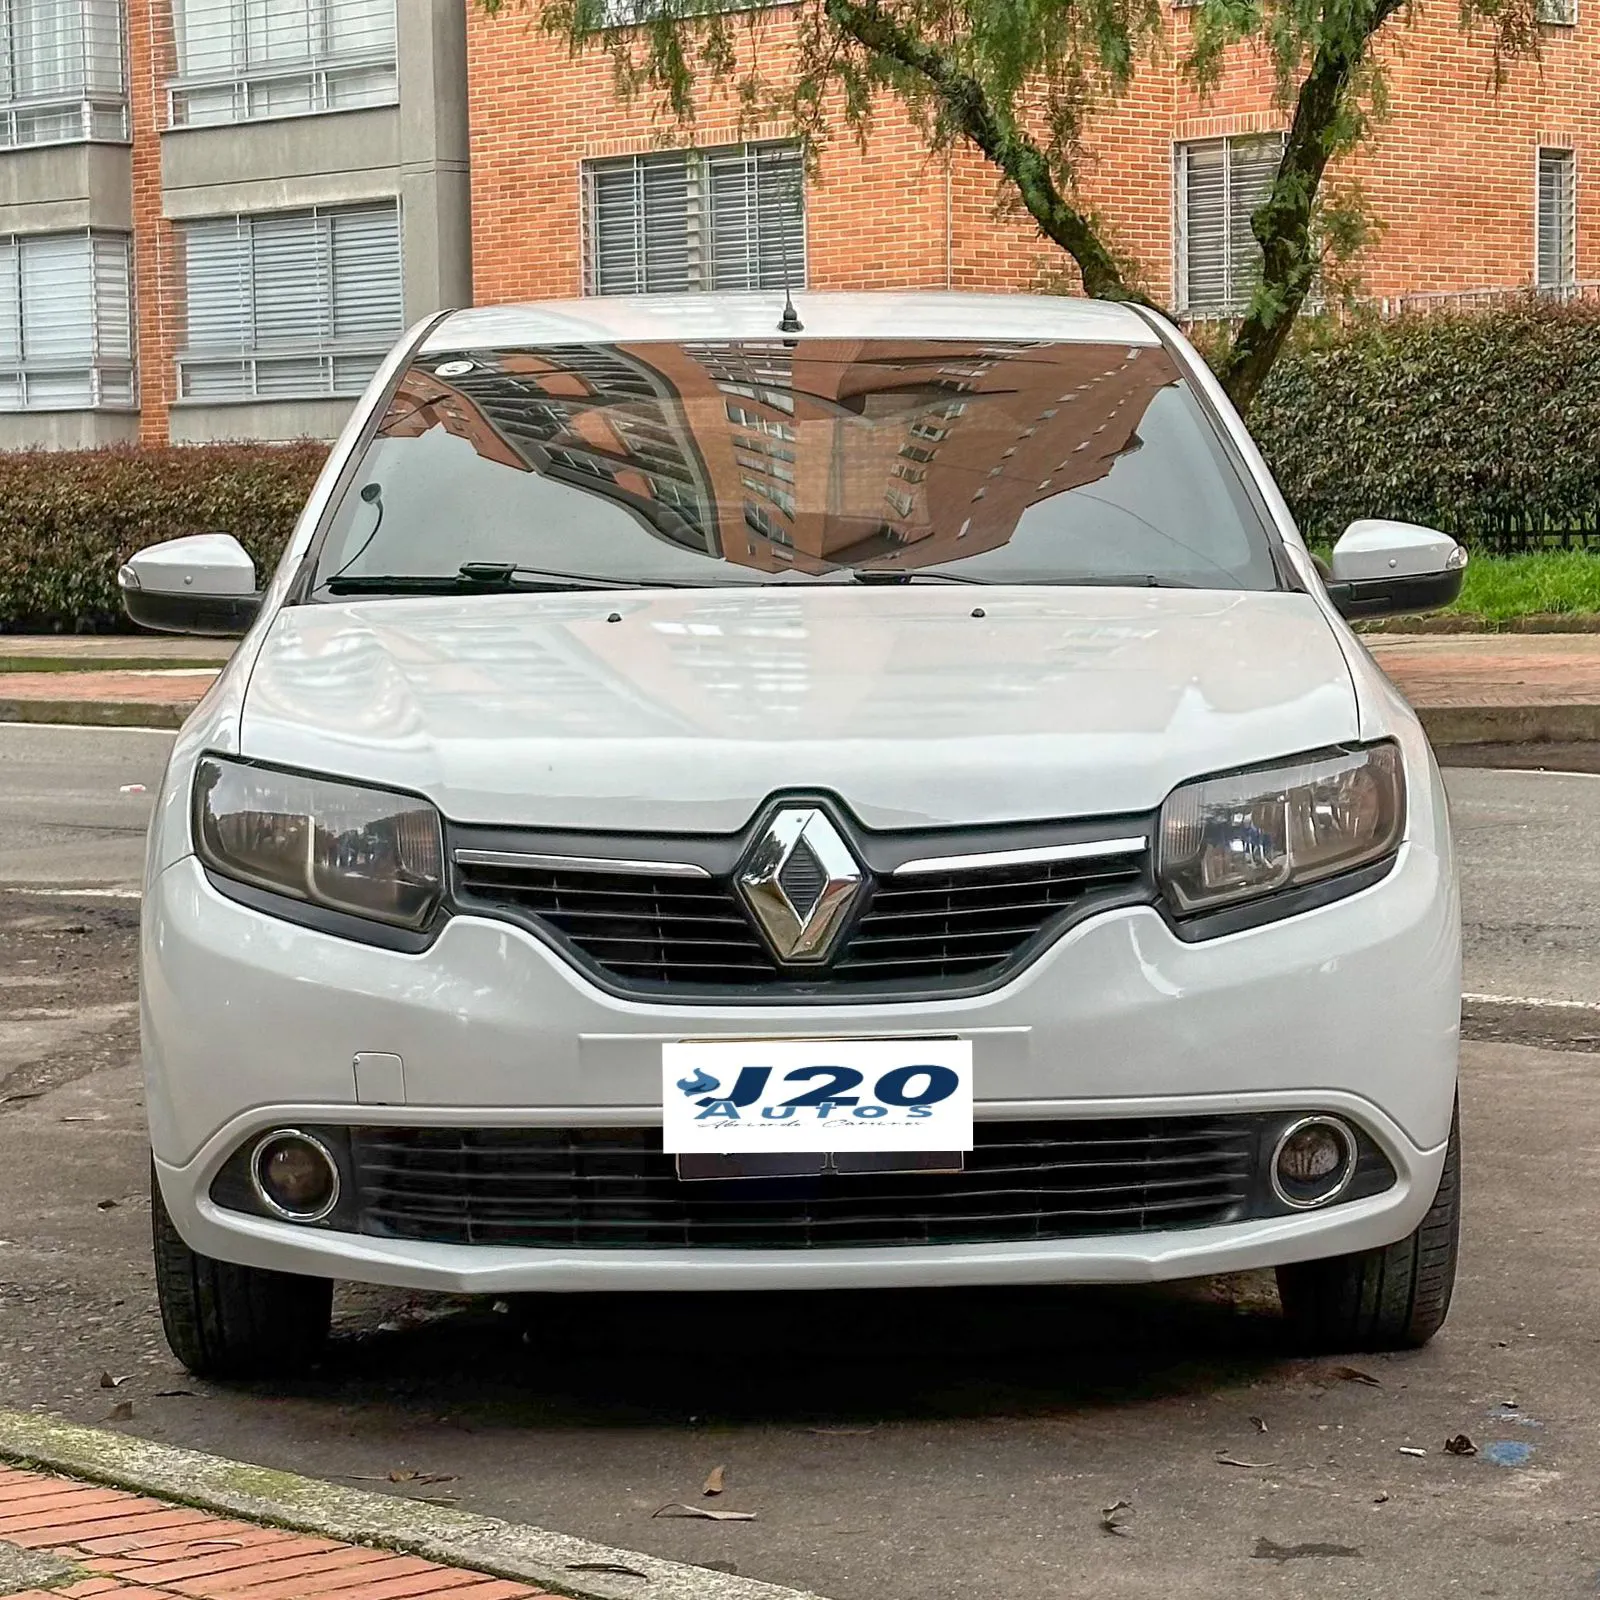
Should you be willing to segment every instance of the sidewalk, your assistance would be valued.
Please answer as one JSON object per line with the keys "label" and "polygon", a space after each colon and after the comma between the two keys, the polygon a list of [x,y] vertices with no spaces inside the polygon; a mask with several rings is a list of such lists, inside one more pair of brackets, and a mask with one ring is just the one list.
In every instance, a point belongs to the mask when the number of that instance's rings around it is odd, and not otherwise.
{"label": "sidewalk", "polygon": [[328,1538],[307,1537],[169,1504],[160,1500],[38,1472],[0,1466],[0,1595],[26,1600],[233,1600],[242,1593],[255,1600],[531,1600],[549,1591],[479,1573]]}
{"label": "sidewalk", "polygon": [[[1364,642],[1400,690],[1419,711],[1436,745],[1600,742],[1600,633],[1567,634],[1367,635]],[[0,636],[0,721],[56,722],[176,728],[209,686],[217,669],[196,663],[225,661],[232,645],[227,641],[108,636],[41,638]]]}

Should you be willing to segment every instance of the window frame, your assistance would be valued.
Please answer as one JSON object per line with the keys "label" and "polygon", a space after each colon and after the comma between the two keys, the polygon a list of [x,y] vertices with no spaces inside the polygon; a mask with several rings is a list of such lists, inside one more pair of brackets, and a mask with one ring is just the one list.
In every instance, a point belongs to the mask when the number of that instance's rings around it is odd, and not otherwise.
{"label": "window frame", "polygon": [[[18,91],[20,63],[24,53],[19,47],[19,13],[27,3],[37,8],[41,0],[0,0],[0,59],[6,70],[0,85],[0,150],[17,150],[83,143],[129,144],[130,140],[128,31],[125,0],[52,0],[59,15],[76,14],[76,40],[68,39],[60,57],[63,76],[78,82],[54,92],[32,93]],[[70,131],[39,137],[21,137],[28,118],[67,117],[76,112],[76,126]],[[104,87],[96,78],[108,65],[117,82],[115,88]],[[109,62],[95,49],[114,39],[115,59]]]}
{"label": "window frame", "polygon": [[[1540,144],[1536,147],[1534,169],[1533,285],[1535,289],[1560,291],[1571,288],[1577,281],[1577,172],[1576,151],[1573,146],[1549,145]],[[1543,274],[1544,263],[1543,240],[1545,229],[1544,183],[1547,157],[1559,157],[1565,173],[1564,218],[1560,218],[1564,262],[1557,262],[1558,276],[1546,280]]]}
{"label": "window frame", "polygon": [[[584,298],[655,292],[713,292],[719,288],[749,287],[719,284],[715,281],[716,257],[713,176],[717,162],[737,159],[756,164],[765,152],[792,152],[798,211],[798,234],[777,264],[778,277],[796,291],[806,288],[809,269],[808,211],[803,142],[792,137],[666,150],[639,151],[619,156],[587,158],[579,163],[580,255],[580,293]],[[649,238],[645,212],[644,175],[647,169],[667,170],[669,159],[681,159],[684,168],[686,284],[654,289],[650,282]],[[598,180],[602,174],[625,169],[632,171],[634,243],[633,286],[626,289],[601,289]],[[759,216],[761,203],[759,188],[751,210],[757,218],[756,253],[746,261],[745,276],[758,280],[769,270],[762,262]]]}
{"label": "window frame", "polygon": [[[398,196],[390,199],[186,219],[178,224],[179,244],[177,252],[179,328],[172,355],[176,407],[351,399],[359,397],[405,328],[404,213]],[[325,299],[317,305],[317,331],[302,340],[276,342],[261,337],[256,224],[308,217],[317,231],[314,250],[325,276]],[[380,212],[394,217],[395,275],[393,290],[397,312],[393,327],[381,335],[341,338],[334,328],[338,305],[334,225],[340,216]],[[249,337],[239,344],[196,345],[190,341],[188,229],[228,223],[248,231],[248,243],[241,265],[241,302],[245,308],[242,325]],[[297,360],[314,362],[322,383],[293,389],[262,389],[262,365]],[[193,390],[193,375],[201,369],[224,369],[237,366],[242,382],[238,392]],[[355,362],[369,368],[357,381],[340,384],[340,365]]]}
{"label": "window frame", "polygon": [[[132,234],[115,230],[84,228],[41,232],[0,234],[0,249],[12,248],[10,289],[0,296],[15,305],[16,362],[0,358],[0,383],[15,380],[21,403],[13,406],[0,400],[0,415],[20,415],[47,412],[138,412],[139,400]],[[88,314],[90,354],[87,364],[30,359],[27,349],[29,326],[24,258],[31,242],[81,238],[87,246]],[[100,244],[114,244],[120,248],[125,291],[118,308],[126,317],[126,353],[104,351],[101,300],[102,283],[96,253]],[[29,402],[30,379],[35,383],[48,375],[86,376],[89,399],[64,405],[58,397],[34,405]],[[126,393],[107,399],[107,379],[113,377],[126,380]]]}
{"label": "window frame", "polygon": [[[1239,145],[1277,143],[1280,155],[1288,136],[1284,130],[1245,132],[1173,140],[1171,144],[1173,305],[1182,314],[1202,320],[1231,318],[1242,314],[1250,296],[1235,293],[1235,263],[1233,259],[1233,222],[1234,148]],[[1189,281],[1188,161],[1187,151],[1214,146],[1223,150],[1223,275],[1227,293],[1221,305],[1195,307],[1190,299]]]}
{"label": "window frame", "polygon": [[[395,0],[377,0],[387,6],[388,44],[365,50],[335,50],[329,44],[336,0],[295,0],[307,19],[307,36],[316,40],[302,59],[276,63],[252,60],[251,23],[248,8],[236,0],[209,0],[230,22],[230,61],[227,69],[183,72],[183,39],[182,0],[154,0],[163,7],[170,38],[171,70],[164,81],[164,127],[169,130],[232,126],[394,106],[399,102],[398,59],[398,7]],[[335,82],[346,75],[388,72],[388,82],[374,98],[336,105],[332,98]],[[264,89],[304,81],[310,106],[291,110],[254,110],[253,101]],[[229,90],[233,99],[230,115],[197,119],[179,112],[180,101],[191,94]]]}

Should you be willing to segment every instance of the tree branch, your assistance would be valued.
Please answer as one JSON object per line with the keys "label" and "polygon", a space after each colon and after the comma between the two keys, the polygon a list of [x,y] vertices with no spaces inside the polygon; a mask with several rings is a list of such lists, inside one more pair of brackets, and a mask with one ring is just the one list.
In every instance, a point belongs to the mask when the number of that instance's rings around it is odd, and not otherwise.
{"label": "tree branch", "polygon": [[1123,271],[1086,216],[1063,196],[1043,148],[1008,117],[997,113],[980,82],[936,46],[909,32],[875,0],[825,0],[825,11],[834,26],[865,49],[923,77],[931,85],[958,128],[1015,186],[1026,208],[1045,235],[1072,257],[1080,269],[1086,294],[1095,298],[1146,303],[1145,297],[1127,283]]}
{"label": "tree branch", "polygon": [[1311,230],[1316,200],[1327,165],[1336,148],[1339,126],[1348,120],[1351,88],[1371,39],[1404,1],[1378,0],[1362,29],[1322,40],[1298,93],[1293,120],[1272,189],[1252,218],[1252,231],[1263,249],[1262,281],[1221,365],[1218,377],[1241,414],[1247,409],[1268,374],[1314,282],[1320,262]]}

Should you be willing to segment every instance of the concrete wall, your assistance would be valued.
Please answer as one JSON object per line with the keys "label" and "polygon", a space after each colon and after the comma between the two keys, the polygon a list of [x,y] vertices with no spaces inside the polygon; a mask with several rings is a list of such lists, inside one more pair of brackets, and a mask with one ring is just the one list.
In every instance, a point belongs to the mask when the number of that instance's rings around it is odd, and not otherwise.
{"label": "concrete wall", "polygon": [[347,399],[320,399],[314,400],[216,404],[176,404],[170,412],[170,439],[173,444],[190,444],[244,441],[287,443],[305,439],[332,440],[342,429],[355,402]]}
{"label": "concrete wall", "polygon": [[0,154],[0,233],[36,233],[93,227],[127,232],[132,228],[131,181],[131,152],[127,146],[104,144],[79,144],[10,151]]}
{"label": "concrete wall", "polygon": [[82,449],[135,443],[138,433],[138,416],[133,413],[69,411],[52,412],[0,413],[0,451],[31,449]]}

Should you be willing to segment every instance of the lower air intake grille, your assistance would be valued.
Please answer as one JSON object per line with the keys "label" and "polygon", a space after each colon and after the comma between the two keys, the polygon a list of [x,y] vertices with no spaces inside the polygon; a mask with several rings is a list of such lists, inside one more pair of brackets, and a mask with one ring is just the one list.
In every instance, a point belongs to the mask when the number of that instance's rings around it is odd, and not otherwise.
{"label": "lower air intake grille", "polygon": [[431,1242],[538,1247],[661,1247],[788,1248],[1000,1242],[1063,1239],[1203,1226],[1236,1220],[1248,1213],[1262,1156],[1263,1119],[1251,1116],[978,1123],[964,1172],[819,1176],[681,1182],[658,1129],[480,1129],[357,1128],[350,1131],[359,1229],[366,1234]]}

